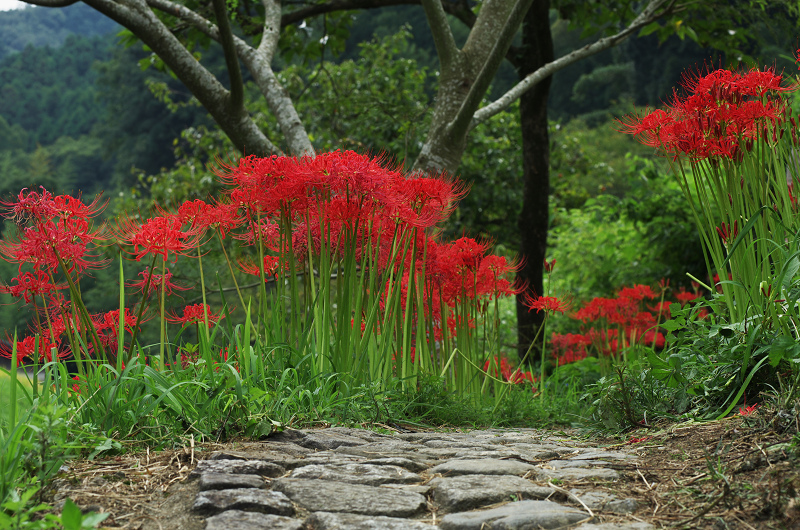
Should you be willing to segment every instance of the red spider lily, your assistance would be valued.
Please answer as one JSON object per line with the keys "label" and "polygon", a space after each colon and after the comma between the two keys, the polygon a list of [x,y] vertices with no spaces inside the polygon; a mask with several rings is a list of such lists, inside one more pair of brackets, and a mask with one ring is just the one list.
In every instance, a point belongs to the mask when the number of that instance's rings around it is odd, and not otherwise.
{"label": "red spider lily", "polygon": [[28,188],[23,188],[18,195],[17,200],[12,202],[0,201],[0,206],[5,212],[3,216],[16,222],[21,222],[30,218],[41,219],[47,218],[53,216],[56,212],[53,203],[53,195],[43,187],[41,187],[41,193],[33,191],[28,191]]}
{"label": "red spider lily", "polygon": [[192,287],[186,286],[182,286],[171,281],[173,276],[169,268],[165,268],[163,275],[154,273],[151,276],[149,266],[138,274],[143,279],[133,282],[128,282],[124,285],[135,289],[138,292],[143,294],[148,283],[148,276],[150,276],[146,296],[150,296],[155,293],[160,291],[163,285],[165,295],[173,295],[173,290],[187,290]]}
{"label": "red spider lily", "polygon": [[731,243],[735,239],[739,232],[738,227],[738,221],[734,221],[732,229],[730,225],[724,222],[718,227],[716,227],[716,230],[725,243]]}
{"label": "red spider lily", "polygon": [[585,322],[596,321],[602,318],[609,319],[617,311],[618,300],[598,297],[596,297],[584,305],[581,309],[574,313],[573,318],[581,320]]}
{"label": "red spider lily", "polygon": [[193,305],[187,305],[183,310],[183,316],[172,315],[172,316],[166,318],[167,321],[174,323],[186,325],[204,323],[206,318],[207,318],[210,327],[225,316],[213,314],[209,306],[200,303]]}
{"label": "red spider lily", "polygon": [[768,96],[796,89],[796,85],[781,87],[782,77],[770,70],[764,71],[752,70],[742,73],[719,69],[704,76],[685,76],[681,84],[688,94],[685,98],[676,95],[666,110],[658,110],[642,116],[632,116],[621,122],[621,131],[636,136],[644,144],[660,149],[676,157],[681,154],[688,154],[692,159],[723,158],[739,160],[741,156],[739,144],[756,138],[769,127],[775,127],[785,111],[785,102]]}
{"label": "red spider lily", "polygon": [[660,315],[661,317],[668,318],[670,317],[670,305],[673,303],[670,301],[663,301],[653,306],[649,305],[647,306],[649,310],[655,313]]}
{"label": "red spider lily", "polygon": [[550,349],[559,366],[584,359],[587,355],[587,347],[592,345],[593,341],[591,336],[570,333],[564,334],[553,333],[550,342]]}
{"label": "red spider lily", "polygon": [[543,261],[543,264],[545,273],[551,273],[556,263],[556,259],[554,259],[548,262],[545,258]]}
{"label": "red spider lily", "polygon": [[491,373],[492,376],[498,377],[497,369],[499,364],[500,373],[505,380],[513,384],[521,384],[527,381],[533,384],[534,380],[532,373],[530,371],[524,372],[519,368],[513,369],[507,359],[503,357],[498,362],[498,358],[496,356],[486,361],[483,368],[484,372]]}
{"label": "red spider lily", "polygon": [[219,230],[221,236],[224,240],[227,232],[240,226],[242,222],[242,218],[238,213],[238,206],[227,203],[219,203],[215,205],[208,204],[201,200],[185,201],[178,209],[177,216],[183,223],[187,223],[193,229],[201,233],[210,228]]}
{"label": "red spider lily", "polygon": [[121,241],[133,246],[136,261],[149,254],[161,255],[164,260],[169,260],[170,254],[174,255],[176,261],[178,255],[184,255],[189,249],[194,249],[197,243],[198,233],[193,229],[182,231],[182,221],[175,215],[168,215],[149,219],[141,224],[130,219],[123,220],[118,227],[118,235]]}
{"label": "red spider lily", "polygon": [[634,437],[632,437],[625,443],[629,445],[633,444],[646,442],[652,438],[652,436],[645,436],[640,438]]}
{"label": "red spider lily", "polygon": [[740,407],[739,411],[739,415],[742,416],[748,416],[753,414],[756,410],[759,404],[755,404],[750,406]]}
{"label": "red spider lily", "polygon": [[238,234],[233,234],[233,238],[245,242],[246,245],[253,246],[261,243],[265,247],[276,252],[280,250],[280,225],[267,219],[261,219],[259,224],[252,220],[248,221],[248,229],[242,233]]}
{"label": "red spider lily", "polygon": [[68,272],[78,271],[80,273],[87,269],[102,267],[106,262],[98,261],[91,261],[87,258],[97,257],[88,252],[88,244],[100,238],[100,230],[91,231],[87,220],[72,218],[61,221],[49,219],[24,229],[17,241],[0,241],[0,253],[7,261],[18,263],[21,271],[22,264],[29,263],[36,269],[54,272],[60,269],[60,259],[68,268]]}
{"label": "red spider lily", "polygon": [[680,303],[682,307],[691,302],[703,296],[698,292],[686,292],[685,288],[681,288],[681,290],[677,293],[674,296],[679,303]]}
{"label": "red spider lily", "polygon": [[[27,358],[33,361],[42,362],[51,362],[53,359],[53,349],[56,349],[56,359],[62,359],[71,355],[71,351],[58,351],[57,344],[51,342],[50,338],[42,334],[39,338],[38,351],[36,348],[36,336],[31,336],[27,337],[20,341],[17,341],[17,365],[23,364],[23,360]],[[12,354],[11,345],[2,344],[0,347],[0,356],[11,359]]]}
{"label": "red spider lily", "polygon": [[508,279],[509,275],[514,274],[519,270],[519,263],[509,263],[505,257],[494,255],[488,255],[482,259],[477,271],[475,283],[478,296],[488,295],[489,299],[498,298],[504,296],[513,296],[522,292],[522,287],[514,285],[514,282]]}
{"label": "red spider lily", "polygon": [[528,292],[523,295],[523,305],[529,308],[529,311],[536,309],[537,312],[545,311],[546,312],[558,312],[563,313],[569,310],[571,303],[567,300],[559,300],[557,297],[541,296],[537,298],[533,298]]}
{"label": "red spider lily", "polygon": [[665,344],[665,338],[663,334],[653,329],[650,329],[645,332],[643,336],[643,342],[645,345],[657,348],[663,348]]}
{"label": "red spider lily", "polygon": [[396,181],[399,204],[397,211],[398,218],[412,226],[422,228],[431,227],[449,217],[455,208],[458,201],[466,195],[468,188],[458,182],[446,178],[417,177]]}
{"label": "red spider lily", "polygon": [[47,295],[57,290],[64,288],[64,285],[59,285],[53,284],[50,275],[40,270],[33,271],[33,273],[29,272],[20,273],[19,276],[12,278],[11,283],[16,282],[17,285],[0,286],[0,292],[5,292],[16,298],[22,297],[26,303],[30,303],[35,295],[43,296]]}
{"label": "red spider lily", "polygon": [[275,256],[265,255],[263,259],[263,269],[259,269],[259,267],[254,263],[243,260],[238,261],[238,265],[242,271],[248,274],[260,277],[263,271],[265,277],[273,277],[277,279],[279,272],[280,259]]}
{"label": "red spider lily", "polygon": [[631,287],[624,287],[616,294],[620,298],[626,298],[637,302],[646,298],[651,299],[657,298],[658,294],[653,291],[649,286],[638,284]]}

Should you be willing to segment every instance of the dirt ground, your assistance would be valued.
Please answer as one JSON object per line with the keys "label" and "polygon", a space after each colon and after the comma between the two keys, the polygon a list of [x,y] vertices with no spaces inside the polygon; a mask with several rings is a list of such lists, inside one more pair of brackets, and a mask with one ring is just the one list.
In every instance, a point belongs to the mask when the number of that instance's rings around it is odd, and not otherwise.
{"label": "dirt ground", "polygon": [[[641,456],[638,464],[610,465],[621,472],[621,479],[605,488],[621,498],[636,498],[640,506],[634,516],[659,528],[708,529],[800,529],[800,457],[790,443],[798,430],[797,419],[757,411],[751,417],[736,416],[716,422],[671,425],[628,433],[617,439],[580,438],[582,442],[617,447],[628,446]],[[102,527],[150,530],[185,529],[203,529],[202,519],[191,514],[189,509],[197,491],[195,482],[185,481],[195,462],[206,452],[235,447],[239,449],[250,444],[239,442],[233,444],[190,447],[159,453],[130,454],[97,461],[73,461],[68,464],[70,469],[55,482],[48,499],[55,506],[67,496],[84,508],[111,513]],[[566,490],[581,484],[561,484]]]}

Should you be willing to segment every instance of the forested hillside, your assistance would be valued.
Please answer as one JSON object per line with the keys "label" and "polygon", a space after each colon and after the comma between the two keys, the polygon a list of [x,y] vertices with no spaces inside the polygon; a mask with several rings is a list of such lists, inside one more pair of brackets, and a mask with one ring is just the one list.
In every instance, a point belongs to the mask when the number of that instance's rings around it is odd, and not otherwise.
{"label": "forested hillside", "polygon": [[22,9],[0,12],[0,58],[15,52],[22,51],[27,45],[40,46],[59,46],[71,35],[80,35],[84,36],[105,35],[120,30],[118,25],[92,8],[81,2],[62,9],[51,9],[31,6]]}

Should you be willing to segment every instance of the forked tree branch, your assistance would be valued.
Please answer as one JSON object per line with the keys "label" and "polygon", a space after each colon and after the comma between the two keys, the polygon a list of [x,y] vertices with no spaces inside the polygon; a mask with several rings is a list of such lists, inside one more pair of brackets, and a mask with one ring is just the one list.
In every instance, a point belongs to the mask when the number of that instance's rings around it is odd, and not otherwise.
{"label": "forked tree branch", "polygon": [[437,53],[440,63],[440,70],[443,71],[451,65],[455,57],[459,52],[443,6],[441,0],[421,0],[432,34]]}
{"label": "forked tree branch", "polygon": [[613,35],[605,37],[546,64],[527,76],[498,99],[486,106],[477,110],[472,117],[470,129],[506,109],[524,93],[549,76],[573,63],[612,47],[631,36],[635,32],[654,21],[672,12],[676,0],[651,0],[642,12],[623,30]]}
{"label": "forked tree branch", "polygon": [[237,114],[243,112],[244,102],[244,92],[243,81],[236,50],[234,45],[233,36],[227,11],[226,0],[213,0],[213,6],[225,59],[230,81],[230,105],[232,114]]}
{"label": "forked tree branch", "polygon": [[458,134],[467,130],[475,112],[486,93],[501,63],[505,57],[513,39],[525,15],[532,4],[533,0],[517,0],[512,8],[498,37],[493,48],[485,61],[473,83],[457,114],[448,125],[448,134]]}

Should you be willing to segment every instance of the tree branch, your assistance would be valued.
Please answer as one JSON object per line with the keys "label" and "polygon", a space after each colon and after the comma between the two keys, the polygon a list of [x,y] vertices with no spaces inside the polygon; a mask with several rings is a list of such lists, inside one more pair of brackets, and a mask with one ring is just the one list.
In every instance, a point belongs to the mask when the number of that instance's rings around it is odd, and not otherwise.
{"label": "tree branch", "polygon": [[[554,73],[577,61],[600,52],[616,45],[644,26],[670,13],[676,0],[651,0],[644,10],[623,30],[614,35],[602,38],[594,42],[546,64],[530,74],[502,96],[490,104],[476,111],[472,118],[470,129],[504,110],[535,85]],[[661,10],[663,4],[668,4]]]}
{"label": "tree branch", "polygon": [[473,82],[467,95],[453,120],[447,126],[447,135],[457,134],[461,131],[466,132],[475,112],[488,89],[501,63],[505,57],[509,47],[526,13],[532,4],[533,0],[517,0],[512,8],[491,52],[486,59],[479,73]]}
{"label": "tree branch", "polygon": [[224,54],[230,81],[230,104],[232,113],[237,114],[243,112],[244,93],[242,76],[235,47],[233,40],[233,36],[227,12],[226,0],[213,0],[213,7],[217,21],[217,25]]}
{"label": "tree branch", "polygon": [[[332,0],[325,3],[314,4],[282,15],[281,20],[281,27],[300,22],[307,18],[336,11],[346,10],[370,9],[403,5],[421,5],[421,0]],[[476,17],[463,0],[458,3],[448,2],[442,8],[449,14],[454,16],[463,22],[467,27],[472,27]]]}
{"label": "tree branch", "polygon": [[445,70],[453,61],[459,50],[456,44],[444,9],[441,0],[421,0],[433,37],[434,42],[440,62],[440,70]]}
{"label": "tree branch", "polygon": [[[278,34],[273,34],[272,28],[278,23],[274,13],[280,13],[280,4],[271,0],[262,0],[265,5],[264,37],[257,51],[240,38],[234,35],[232,41],[239,57],[243,61],[265,98],[270,110],[275,116],[292,154],[314,153],[306,132],[290,98],[278,81],[271,68],[271,59],[277,45]],[[218,27],[191,10],[179,4],[174,3],[169,0],[147,0],[148,5],[184,20],[214,40],[221,41]]]}
{"label": "tree branch", "polygon": [[76,3],[81,0],[21,0],[28,4],[44,7],[49,7],[56,8],[67,7]]}
{"label": "tree branch", "polygon": [[279,42],[281,26],[281,4],[280,0],[261,0],[265,10],[265,19],[262,30],[262,38],[258,48],[258,52],[269,65],[272,61]]}

